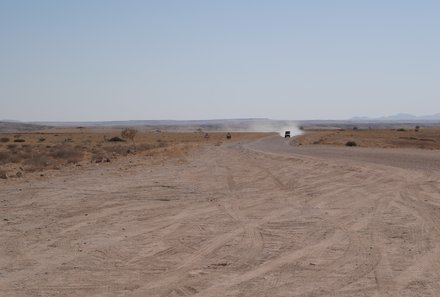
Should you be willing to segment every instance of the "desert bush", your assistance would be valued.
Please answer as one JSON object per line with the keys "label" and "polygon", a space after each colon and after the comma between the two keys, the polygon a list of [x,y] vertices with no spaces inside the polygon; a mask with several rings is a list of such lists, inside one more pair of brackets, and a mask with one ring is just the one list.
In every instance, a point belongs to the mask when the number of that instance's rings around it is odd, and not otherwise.
{"label": "desert bush", "polygon": [[59,159],[67,161],[67,163],[76,163],[82,160],[82,159],[84,155],[83,151],[79,150],[76,150],[70,147],[64,146],[55,146],[53,147],[52,147],[49,153],[49,154],[52,158]]}
{"label": "desert bush", "polygon": [[25,140],[20,138],[16,139],[15,138],[14,142],[19,143],[25,142]]}
{"label": "desert bush", "polygon": [[24,164],[26,167],[26,171],[33,172],[42,170],[47,168],[53,165],[53,161],[49,157],[45,155],[42,155],[37,158],[29,158],[24,160]]}
{"label": "desert bush", "polygon": [[0,164],[6,164],[9,160],[10,154],[6,152],[0,152]]}
{"label": "desert bush", "polygon": [[44,138],[39,138],[39,142],[43,142],[47,139]]}
{"label": "desert bush", "polygon": [[21,154],[17,153],[19,152],[14,151],[14,153],[13,151],[9,157],[8,161],[11,163],[16,163],[14,164],[21,163],[23,159]]}
{"label": "desert bush", "polygon": [[116,136],[117,137],[113,137],[108,140],[110,142],[125,142],[125,140],[121,138]]}
{"label": "desert bush", "polygon": [[15,144],[10,144],[6,146],[8,147],[7,148],[10,150],[17,148],[17,145]]}
{"label": "desert bush", "polygon": [[138,130],[131,128],[125,128],[127,129],[123,129],[121,133],[122,138],[125,138],[131,140],[135,149],[136,149],[135,138],[138,132]]}
{"label": "desert bush", "polygon": [[10,139],[6,137],[2,137],[1,139],[0,137],[0,142],[1,142],[5,143],[10,141]]}
{"label": "desert bush", "polygon": [[356,126],[352,128],[354,129],[352,130],[356,130],[360,129]]}
{"label": "desert bush", "polygon": [[91,163],[103,163],[110,162],[110,159],[107,153],[106,152],[101,150],[102,151],[97,151],[93,153],[91,159]]}
{"label": "desert bush", "polygon": [[357,144],[355,141],[347,141],[345,145],[350,147],[354,147],[358,145]]}
{"label": "desert bush", "polygon": [[399,128],[401,129],[397,129],[397,131],[403,132],[407,130],[403,128]]}
{"label": "desert bush", "polygon": [[27,152],[28,153],[32,152],[32,146],[27,144],[28,145],[22,145],[21,147],[23,152]]}

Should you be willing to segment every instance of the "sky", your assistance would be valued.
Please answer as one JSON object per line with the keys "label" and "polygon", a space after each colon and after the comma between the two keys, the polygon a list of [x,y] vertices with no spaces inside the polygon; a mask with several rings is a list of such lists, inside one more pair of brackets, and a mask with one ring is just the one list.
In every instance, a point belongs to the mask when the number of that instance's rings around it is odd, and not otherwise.
{"label": "sky", "polygon": [[64,0],[0,0],[0,119],[28,121],[65,121],[222,119],[227,118],[264,118],[294,120],[317,119],[346,119],[355,116],[383,116],[402,112],[422,115],[440,112],[440,1],[370,0],[366,1],[314,0],[307,1],[291,0],[184,0],[135,1],[131,0]]}

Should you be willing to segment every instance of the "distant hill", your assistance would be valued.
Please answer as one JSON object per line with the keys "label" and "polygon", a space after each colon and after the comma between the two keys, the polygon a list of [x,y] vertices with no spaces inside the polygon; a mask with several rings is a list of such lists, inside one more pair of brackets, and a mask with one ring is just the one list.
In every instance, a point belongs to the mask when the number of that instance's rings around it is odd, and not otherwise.
{"label": "distant hill", "polygon": [[405,113],[400,113],[398,114],[389,116],[373,118],[369,117],[355,117],[350,119],[350,120],[355,121],[413,121],[411,122],[418,121],[440,121],[440,113],[434,114],[433,115],[419,116],[414,115]]}
{"label": "distant hill", "polygon": [[0,121],[0,132],[19,132],[40,130],[44,129],[49,127],[45,125],[40,125],[25,123],[20,122],[16,121],[11,121],[7,120],[9,121]]}

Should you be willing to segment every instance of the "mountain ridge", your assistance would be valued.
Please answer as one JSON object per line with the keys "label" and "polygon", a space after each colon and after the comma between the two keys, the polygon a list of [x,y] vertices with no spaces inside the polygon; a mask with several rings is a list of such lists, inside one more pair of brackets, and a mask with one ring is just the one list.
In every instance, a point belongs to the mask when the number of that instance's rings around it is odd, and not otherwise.
{"label": "mountain ridge", "polygon": [[372,121],[440,121],[440,113],[438,113],[430,115],[425,115],[419,116],[407,113],[399,113],[397,114],[388,116],[376,117],[361,117],[363,116],[350,118],[350,120],[355,121],[360,121],[358,120],[367,121],[365,120]]}

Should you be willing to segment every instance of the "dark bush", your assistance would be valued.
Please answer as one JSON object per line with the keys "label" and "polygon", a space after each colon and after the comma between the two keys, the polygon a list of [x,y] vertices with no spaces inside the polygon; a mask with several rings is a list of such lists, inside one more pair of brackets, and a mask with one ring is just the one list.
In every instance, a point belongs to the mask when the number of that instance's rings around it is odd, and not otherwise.
{"label": "dark bush", "polygon": [[16,139],[13,141],[17,143],[21,143],[25,142],[25,140],[20,138]]}
{"label": "dark bush", "polygon": [[39,138],[39,142],[43,142],[47,139],[44,138]]}
{"label": "dark bush", "polygon": [[125,140],[121,138],[116,136],[117,137],[113,137],[108,140],[110,142],[125,142]]}
{"label": "dark bush", "polygon": [[403,128],[399,128],[401,129],[397,129],[397,131],[403,132],[407,130]]}
{"label": "dark bush", "polygon": [[0,142],[1,142],[5,143],[10,141],[10,139],[6,137],[2,137],[1,139],[0,137]]}
{"label": "dark bush", "polygon": [[354,147],[358,145],[357,144],[355,141],[348,141],[345,145],[350,147]]}

